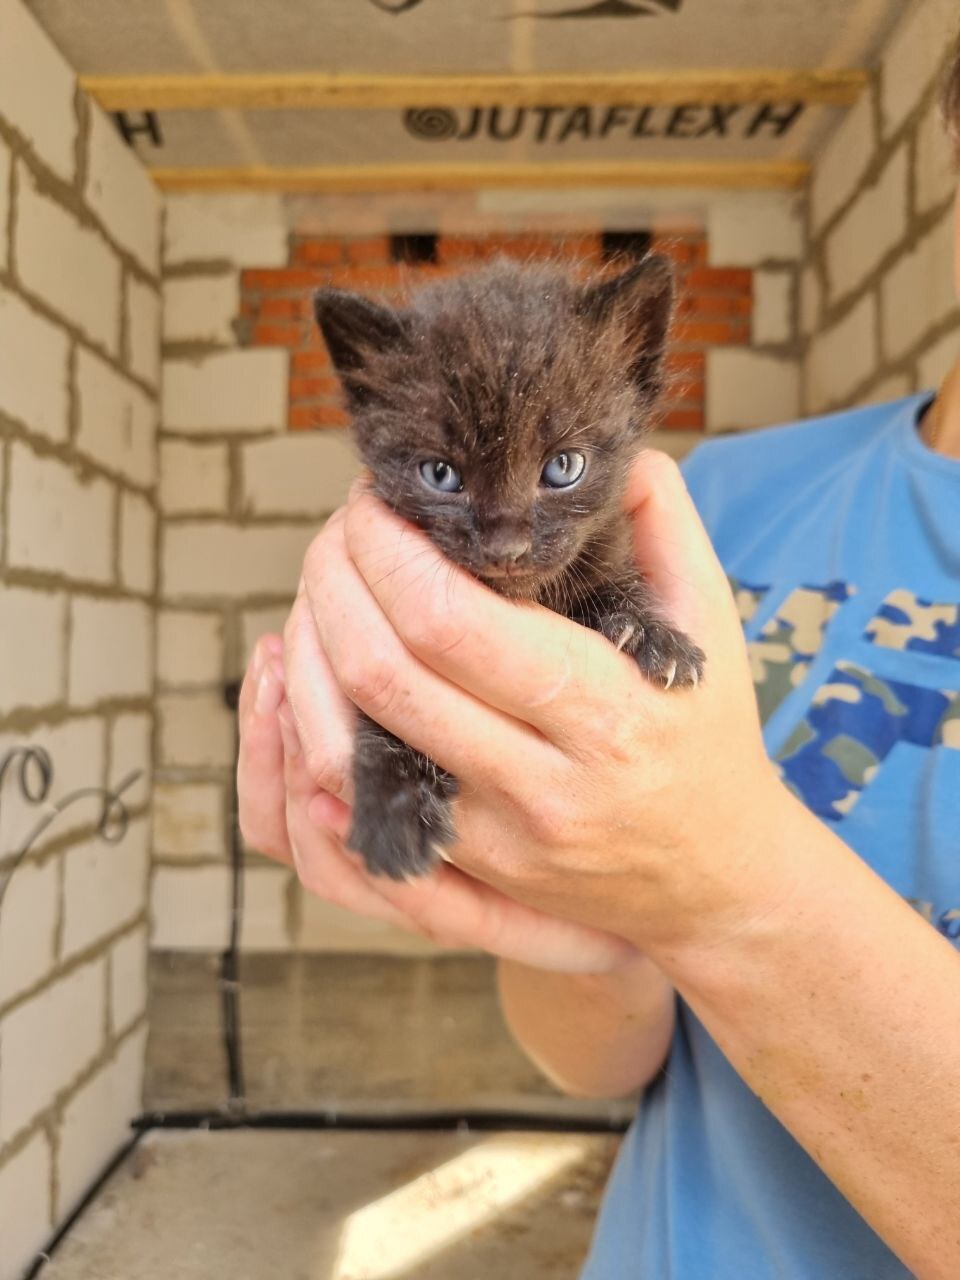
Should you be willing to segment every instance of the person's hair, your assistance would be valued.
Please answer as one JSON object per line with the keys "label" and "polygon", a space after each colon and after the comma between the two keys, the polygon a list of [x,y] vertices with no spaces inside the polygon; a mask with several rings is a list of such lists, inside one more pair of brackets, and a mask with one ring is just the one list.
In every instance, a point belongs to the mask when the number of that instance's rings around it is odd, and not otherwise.
{"label": "person's hair", "polygon": [[944,83],[942,98],[941,102],[944,120],[949,134],[954,146],[958,161],[960,163],[960,34],[953,45],[953,52]]}

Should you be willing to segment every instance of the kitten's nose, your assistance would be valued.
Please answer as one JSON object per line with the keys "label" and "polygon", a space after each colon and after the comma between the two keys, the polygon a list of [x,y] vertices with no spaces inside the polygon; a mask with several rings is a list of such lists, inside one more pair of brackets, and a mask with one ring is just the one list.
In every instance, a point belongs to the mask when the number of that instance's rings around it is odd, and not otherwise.
{"label": "kitten's nose", "polygon": [[519,532],[505,531],[489,538],[487,544],[487,550],[490,560],[496,565],[503,567],[514,565],[525,557],[531,549],[531,543],[529,537]]}

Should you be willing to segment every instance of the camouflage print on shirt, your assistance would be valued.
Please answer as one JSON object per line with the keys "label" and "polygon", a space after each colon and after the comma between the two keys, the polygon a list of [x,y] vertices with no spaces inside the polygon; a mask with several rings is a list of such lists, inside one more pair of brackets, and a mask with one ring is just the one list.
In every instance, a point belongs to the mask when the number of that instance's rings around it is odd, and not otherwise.
{"label": "camouflage print on shirt", "polygon": [[924,601],[905,589],[898,589],[887,596],[874,618],[867,625],[864,636],[878,646],[902,651],[906,650],[930,653],[937,656],[960,659],[960,603],[940,603]]}

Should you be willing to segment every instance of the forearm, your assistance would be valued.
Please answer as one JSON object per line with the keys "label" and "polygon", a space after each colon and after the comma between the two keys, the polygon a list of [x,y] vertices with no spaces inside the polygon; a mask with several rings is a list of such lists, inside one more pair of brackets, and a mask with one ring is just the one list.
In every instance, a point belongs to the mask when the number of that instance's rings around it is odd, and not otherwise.
{"label": "forearm", "polygon": [[674,997],[671,985],[650,960],[640,956],[608,974],[576,975],[553,973],[501,959],[498,969],[499,989],[504,1016],[515,1038],[534,1063],[562,1091],[580,1097],[621,1097],[645,1085],[656,1074],[666,1057],[674,1025]]}
{"label": "forearm", "polygon": [[803,868],[787,900],[734,937],[711,947],[657,954],[658,961],[741,1076],[801,1144],[888,1245],[921,1280],[944,1280],[955,1275],[960,1248],[960,955],[820,822],[790,798],[785,808],[780,847],[770,851],[771,863]]}

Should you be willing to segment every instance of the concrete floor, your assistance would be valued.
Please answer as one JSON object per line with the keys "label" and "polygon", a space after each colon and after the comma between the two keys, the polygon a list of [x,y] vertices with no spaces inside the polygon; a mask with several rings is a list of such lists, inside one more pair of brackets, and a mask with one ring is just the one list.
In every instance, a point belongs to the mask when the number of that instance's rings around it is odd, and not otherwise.
{"label": "concrete floor", "polygon": [[155,1132],[147,1136],[73,1228],[43,1273],[45,1280],[385,1280],[533,1280],[576,1280],[618,1140],[614,1137],[553,1134],[398,1133],[242,1130],[214,1132]]}

